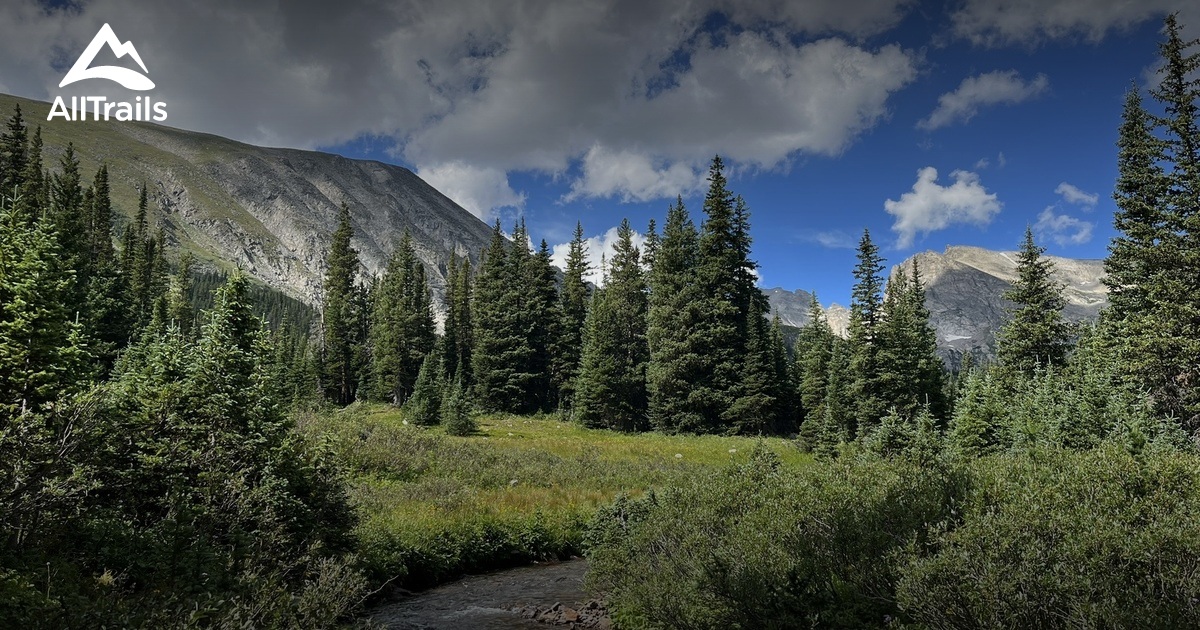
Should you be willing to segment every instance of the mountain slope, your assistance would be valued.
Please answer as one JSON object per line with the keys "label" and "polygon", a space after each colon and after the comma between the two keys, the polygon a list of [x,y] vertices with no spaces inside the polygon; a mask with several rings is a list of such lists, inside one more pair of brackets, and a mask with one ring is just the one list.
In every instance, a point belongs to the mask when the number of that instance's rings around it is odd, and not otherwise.
{"label": "mountain slope", "polygon": [[327,153],[255,147],[216,136],[145,123],[46,120],[50,105],[0,94],[0,115],[6,120],[19,102],[29,128],[42,126],[46,167],[56,171],[57,161],[68,142],[74,142],[86,183],[103,161],[109,165],[113,199],[122,223],[136,211],[137,188],[143,181],[149,186],[151,219],[164,230],[171,245],[192,252],[212,266],[225,269],[238,264],[262,282],[309,303],[318,303],[325,260],[340,203],[349,204],[355,233],[353,241],[368,274],[381,274],[387,259],[406,229],[411,233],[417,252],[426,266],[440,308],[447,264],[451,253],[476,259],[492,233],[489,227],[405,168],[373,161],[353,160]]}
{"label": "mountain slope", "polygon": [[[926,285],[927,303],[942,357],[955,366],[962,354],[969,352],[987,356],[994,355],[995,333],[1007,319],[1007,309],[1012,305],[1001,297],[1016,278],[1017,252],[999,252],[976,247],[950,246],[942,253],[928,251],[914,255],[898,266],[909,270],[914,259],[918,264]],[[1103,262],[1099,260],[1083,260],[1049,256],[1055,267],[1054,278],[1063,285],[1067,304],[1064,314],[1069,321],[1093,321],[1108,303],[1107,289],[1101,281],[1104,275]],[[765,290],[773,311],[778,311],[783,322],[795,326],[807,324],[807,311],[810,294],[805,291],[788,292],[781,289]],[[850,315],[847,308],[834,304],[826,309],[826,315],[835,331],[843,335]]]}

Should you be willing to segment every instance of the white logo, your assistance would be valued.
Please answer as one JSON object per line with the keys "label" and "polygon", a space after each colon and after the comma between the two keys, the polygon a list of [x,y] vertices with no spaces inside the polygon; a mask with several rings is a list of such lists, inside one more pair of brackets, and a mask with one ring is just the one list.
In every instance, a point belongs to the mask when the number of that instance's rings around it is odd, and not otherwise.
{"label": "white logo", "polygon": [[[113,81],[130,90],[145,91],[155,89],[155,84],[147,76],[127,68],[116,66],[103,66],[89,67],[102,48],[106,46],[119,58],[130,56],[144,72],[149,72],[132,42],[120,42],[110,25],[105,23],[61,82],[59,88],[88,79],[105,79]],[[48,116],[48,122],[60,117],[69,121],[101,120],[107,121],[114,117],[117,121],[162,122],[167,121],[166,103],[154,100],[150,95],[136,97],[133,102],[111,101],[105,96],[71,96],[69,108],[66,100],[61,95],[55,97]]]}
{"label": "white logo", "polygon": [[133,70],[117,66],[103,66],[89,67],[103,46],[107,45],[118,58],[128,55],[148,74],[146,67],[132,42],[120,42],[109,24],[105,23],[61,82],[59,88],[82,80],[99,78],[111,80],[130,90],[144,91],[152,89],[156,86],[148,77]]}

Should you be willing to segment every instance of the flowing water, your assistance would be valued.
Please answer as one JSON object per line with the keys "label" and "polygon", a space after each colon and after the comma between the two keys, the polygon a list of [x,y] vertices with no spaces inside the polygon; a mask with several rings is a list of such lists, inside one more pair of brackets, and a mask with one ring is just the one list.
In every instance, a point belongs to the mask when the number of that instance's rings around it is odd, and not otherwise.
{"label": "flowing water", "polygon": [[[369,612],[370,619],[380,626],[395,630],[475,629],[498,630],[539,628],[545,630],[554,626],[548,623],[531,619],[532,611],[549,611],[558,603],[561,610],[582,611],[587,608],[590,598],[582,589],[583,578],[587,568],[586,560],[578,559],[572,561],[544,563],[467,578],[386,603]],[[585,618],[575,624],[560,622],[560,627],[607,627],[607,621]]]}

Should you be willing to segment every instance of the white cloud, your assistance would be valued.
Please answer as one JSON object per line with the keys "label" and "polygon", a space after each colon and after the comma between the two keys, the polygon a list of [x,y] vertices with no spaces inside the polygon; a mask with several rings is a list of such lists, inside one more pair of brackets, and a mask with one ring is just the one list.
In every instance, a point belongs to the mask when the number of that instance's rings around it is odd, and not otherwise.
{"label": "white cloud", "polygon": [[[603,273],[601,267],[602,260],[611,260],[614,254],[616,244],[618,240],[618,227],[613,226],[602,234],[585,239],[586,254],[591,269],[584,279],[598,286],[603,286]],[[552,263],[561,269],[565,269],[570,243],[562,243],[552,246]],[[634,230],[632,237],[633,244],[644,252],[645,236]]]}
{"label": "white cloud", "polygon": [[802,237],[805,241],[813,242],[829,249],[852,249],[856,247],[858,243],[858,238],[841,230],[832,230],[828,231],[820,231],[807,234]]}
{"label": "white cloud", "polygon": [[582,162],[582,177],[574,182],[569,193],[564,196],[563,201],[571,201],[585,197],[617,197],[624,202],[640,202],[683,195],[689,195],[702,188],[706,175],[698,168],[679,162],[666,166],[656,166],[649,156],[627,150],[613,151],[595,144],[585,155]]}
{"label": "white cloud", "polygon": [[1048,78],[1042,74],[1037,75],[1032,81],[1024,81],[1014,69],[1007,71],[995,71],[965,78],[955,91],[943,94],[939,98],[937,108],[926,118],[917,123],[918,128],[930,131],[957,123],[965,123],[977,114],[980,107],[999,104],[1017,104],[1043,93],[1049,85]]}
{"label": "white cloud", "polygon": [[454,161],[435,165],[422,167],[417,170],[418,176],[477,217],[486,221],[492,218],[492,211],[502,207],[523,208],[526,200],[526,194],[513,191],[504,172],[494,168],[479,168],[460,161]]}
{"label": "white cloud", "polygon": [[[978,45],[995,46],[1010,44],[1036,45],[1049,40],[1079,37],[1094,42],[1101,41],[1110,31],[1124,31],[1147,20],[1160,18],[1170,11],[1183,10],[1200,19],[1200,12],[1176,0],[967,0],[951,17],[953,34]],[[1191,24],[1193,16],[1184,14],[1184,23],[1192,28],[1200,28],[1200,24]]]}
{"label": "white cloud", "polygon": [[987,225],[1002,206],[995,194],[989,193],[980,183],[977,175],[968,171],[957,170],[951,173],[954,183],[948,187],[937,184],[938,173],[934,167],[927,167],[918,171],[918,178],[911,191],[903,194],[899,201],[886,200],[884,204],[886,211],[897,218],[892,228],[898,235],[897,248],[910,248],[917,233],[927,233],[958,224]]}
{"label": "white cloud", "polygon": [[[919,55],[895,45],[869,47],[858,42],[896,26],[914,5],[914,0],[813,1],[761,0],[733,3],[716,1],[533,0],[393,3],[351,0],[333,6],[316,0],[268,3],[216,0],[146,3],[139,0],[94,0],[64,9],[43,8],[36,0],[9,0],[0,4],[0,75],[11,92],[42,100],[56,93],[62,74],[103,22],[110,22],[121,40],[133,40],[157,86],[154,98],[169,103],[169,124],[258,144],[304,148],[327,147],[367,136],[394,142],[394,154],[428,172],[456,163],[483,172],[531,171],[575,178],[574,167],[584,164],[571,195],[634,200],[673,195],[717,153],[737,169],[785,169],[798,154],[837,155],[887,116],[890,97],[915,79]],[[634,156],[651,165],[652,176],[602,168],[605,157]],[[502,187],[499,195],[473,197],[475,203],[516,203]],[[709,18],[715,10],[725,14],[729,24],[714,27]]]}
{"label": "white cloud", "polygon": [[1088,193],[1071,184],[1066,182],[1061,182],[1055,190],[1055,193],[1058,194],[1068,203],[1081,206],[1087,209],[1091,209],[1095,207],[1099,200],[1099,196],[1094,193]]}
{"label": "white cloud", "polygon": [[1063,214],[1055,213],[1055,206],[1049,206],[1040,213],[1033,229],[1044,238],[1048,238],[1060,246],[1083,244],[1091,240],[1094,224]]}

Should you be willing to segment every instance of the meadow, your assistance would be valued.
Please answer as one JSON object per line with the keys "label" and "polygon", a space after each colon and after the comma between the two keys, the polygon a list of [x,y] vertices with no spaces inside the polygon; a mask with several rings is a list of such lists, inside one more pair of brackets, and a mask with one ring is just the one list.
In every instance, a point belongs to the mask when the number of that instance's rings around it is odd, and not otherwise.
{"label": "meadow", "polygon": [[808,466],[812,459],[788,439],[622,433],[584,428],[553,415],[521,416],[499,414],[477,416],[478,431],[469,437],[448,436],[441,427],[419,427],[405,422],[403,411],[384,405],[356,404],[340,411],[304,413],[298,423],[301,431],[326,443],[346,469],[351,500],[360,518],[356,531],[361,558],[373,582],[419,589],[469,573],[580,554],[589,523],[600,509],[621,495],[639,499],[651,490],[683,485],[747,460],[756,446],[774,453],[787,468]]}

